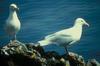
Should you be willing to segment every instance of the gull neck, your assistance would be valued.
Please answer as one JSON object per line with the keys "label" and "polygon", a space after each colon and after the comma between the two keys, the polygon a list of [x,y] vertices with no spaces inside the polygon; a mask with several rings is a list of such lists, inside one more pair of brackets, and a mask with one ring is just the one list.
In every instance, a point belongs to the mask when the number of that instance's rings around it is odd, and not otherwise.
{"label": "gull neck", "polygon": [[12,19],[16,19],[17,17],[18,19],[17,14],[15,10],[10,10],[9,18]]}

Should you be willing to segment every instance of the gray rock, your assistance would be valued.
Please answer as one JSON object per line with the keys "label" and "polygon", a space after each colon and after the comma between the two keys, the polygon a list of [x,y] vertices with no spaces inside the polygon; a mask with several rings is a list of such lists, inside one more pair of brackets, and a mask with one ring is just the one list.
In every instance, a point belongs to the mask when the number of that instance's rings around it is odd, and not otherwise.
{"label": "gray rock", "polygon": [[[69,52],[69,55],[68,56],[66,56],[66,54],[63,57],[66,58],[69,61],[70,66],[85,66],[84,58],[82,56],[72,52]],[[67,58],[66,57],[67,57]]]}
{"label": "gray rock", "polygon": [[87,66],[100,66],[100,63],[95,59],[90,59],[89,61],[88,59]]}
{"label": "gray rock", "polygon": [[18,40],[13,40],[15,41],[12,41],[2,48],[1,49],[1,54],[8,55],[12,54],[21,53],[29,52],[27,48],[24,43],[19,42]]}
{"label": "gray rock", "polygon": [[[38,45],[38,46],[35,46],[34,43],[23,43],[17,40],[12,41],[6,45],[8,44],[0,49],[0,59],[2,59],[3,60],[4,59],[4,62],[5,62],[10,64],[8,64],[10,66],[10,65],[14,65],[15,63],[17,63],[15,66],[29,66],[27,63],[28,63],[30,64],[30,66],[32,65],[35,66],[35,65],[39,65],[39,66],[85,66],[85,62],[83,56],[80,55],[75,53],[77,53],[69,52],[69,55],[67,57],[66,54],[62,56],[57,53],[57,52],[54,51],[44,52],[44,50],[43,47],[40,46]],[[92,59],[88,61],[88,63],[86,65],[88,66],[100,66],[100,63],[95,60],[95,59]],[[9,61],[9,59],[12,61]],[[19,65],[17,65],[19,63],[20,63]],[[3,57],[2,55],[4,55]],[[13,61],[14,59],[15,61]],[[22,64],[22,65],[20,65],[20,64]],[[14,62],[16,62],[14,63]],[[9,59],[8,58],[9,58]],[[2,63],[3,64],[3,63]],[[2,65],[1,66],[2,66]]]}

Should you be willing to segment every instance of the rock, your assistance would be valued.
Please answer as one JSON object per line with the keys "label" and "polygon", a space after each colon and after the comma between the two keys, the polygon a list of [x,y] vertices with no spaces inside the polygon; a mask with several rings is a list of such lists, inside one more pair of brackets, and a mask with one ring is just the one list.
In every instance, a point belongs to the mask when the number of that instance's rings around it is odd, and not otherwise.
{"label": "rock", "polygon": [[48,58],[46,59],[54,57],[57,59],[60,59],[61,57],[57,52],[53,51],[49,51],[45,53],[45,58]]}
{"label": "rock", "polygon": [[23,55],[19,54],[14,54],[16,55],[11,55],[11,56],[13,59],[13,61],[16,65],[21,66],[36,66],[34,65],[38,66],[42,66],[42,65],[39,59],[31,58],[29,58],[29,57],[22,54]]}
{"label": "rock", "polygon": [[[0,66],[85,66],[84,58],[80,55],[72,52],[69,52],[69,54],[67,57],[66,54],[62,55],[62,56],[57,53],[58,52],[52,51],[44,52],[44,51],[43,47],[42,47],[38,45],[34,45],[34,43],[23,43],[17,40],[13,40],[15,41],[12,41],[5,46],[1,48],[0,49]],[[96,59],[92,59],[88,61],[87,66],[100,66],[100,63],[95,60]]]}
{"label": "rock", "polygon": [[13,41],[12,41],[2,48],[1,49],[1,54],[10,55],[10,54],[23,53],[24,55],[25,52],[29,52],[27,48],[24,43],[22,43],[16,40],[15,40]]}
{"label": "rock", "polygon": [[69,61],[70,65],[71,66],[84,66],[85,65],[84,58],[82,56],[72,52],[69,52],[69,55],[67,57],[66,54],[62,56],[64,58]]}
{"label": "rock", "polygon": [[89,61],[88,59],[87,66],[100,66],[100,64],[97,60],[96,62],[96,59],[90,59]]}
{"label": "rock", "polygon": [[60,60],[61,62],[65,62],[67,61],[63,58],[61,58]]}
{"label": "rock", "polygon": [[43,47],[39,46],[41,45],[36,45],[33,43],[30,43],[26,44],[26,45],[29,51],[30,50],[32,51],[35,50],[39,53],[37,54],[41,54],[41,56],[44,56],[45,53]]}
{"label": "rock", "polygon": [[63,66],[70,66],[69,61],[64,59],[65,58],[61,58],[60,61],[61,64],[63,64]]}
{"label": "rock", "polygon": [[51,57],[53,58],[48,58],[47,61],[47,66],[58,66],[56,65],[59,61],[56,59],[55,58],[55,57]]}

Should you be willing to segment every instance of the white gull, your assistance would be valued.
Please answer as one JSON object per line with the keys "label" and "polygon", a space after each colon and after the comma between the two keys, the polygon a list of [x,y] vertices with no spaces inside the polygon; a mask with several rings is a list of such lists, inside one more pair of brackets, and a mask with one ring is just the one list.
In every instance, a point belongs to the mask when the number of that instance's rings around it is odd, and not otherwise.
{"label": "white gull", "polygon": [[82,29],[83,25],[85,25],[89,26],[89,24],[82,18],[77,18],[75,21],[75,25],[74,23],[73,27],[70,27],[72,28],[62,30],[50,35],[46,36],[43,40],[37,42],[41,45],[39,46],[43,46],[51,44],[56,44],[65,48],[67,55],[68,53],[67,46],[75,43],[80,40],[82,33]]}
{"label": "white gull", "polygon": [[20,29],[21,26],[20,21],[18,18],[16,11],[19,10],[19,9],[16,4],[11,4],[9,8],[10,10],[10,12],[7,20],[6,21],[5,29],[6,33],[10,36],[11,36],[15,37],[13,38],[16,39],[16,35]]}

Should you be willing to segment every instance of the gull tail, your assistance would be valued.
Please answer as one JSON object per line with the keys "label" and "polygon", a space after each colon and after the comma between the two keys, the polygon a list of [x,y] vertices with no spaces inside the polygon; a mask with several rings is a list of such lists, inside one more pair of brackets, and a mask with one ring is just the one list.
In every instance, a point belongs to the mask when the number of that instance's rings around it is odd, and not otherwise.
{"label": "gull tail", "polygon": [[39,46],[45,46],[51,43],[49,40],[42,40],[40,41],[37,42],[41,45]]}

